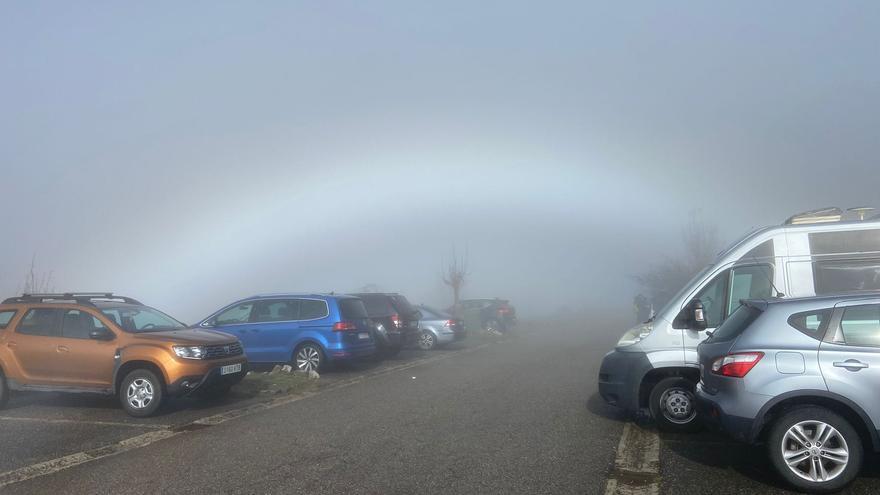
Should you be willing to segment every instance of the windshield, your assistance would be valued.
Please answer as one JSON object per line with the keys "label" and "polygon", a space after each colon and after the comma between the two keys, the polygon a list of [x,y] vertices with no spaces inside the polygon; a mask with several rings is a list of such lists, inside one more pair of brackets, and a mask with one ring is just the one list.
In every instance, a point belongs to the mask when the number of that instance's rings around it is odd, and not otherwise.
{"label": "windshield", "polygon": [[144,306],[127,306],[123,307],[114,307],[102,308],[102,312],[126,332],[135,333],[174,330],[186,328],[186,325],[163,313],[155,309]]}

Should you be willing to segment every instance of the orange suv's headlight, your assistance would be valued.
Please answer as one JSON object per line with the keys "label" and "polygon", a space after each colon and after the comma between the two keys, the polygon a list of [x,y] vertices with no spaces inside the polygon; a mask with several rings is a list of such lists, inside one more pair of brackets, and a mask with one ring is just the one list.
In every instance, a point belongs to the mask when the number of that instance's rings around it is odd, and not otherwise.
{"label": "orange suv's headlight", "polygon": [[173,350],[178,357],[188,359],[204,359],[206,356],[206,352],[204,347],[200,346],[172,346]]}

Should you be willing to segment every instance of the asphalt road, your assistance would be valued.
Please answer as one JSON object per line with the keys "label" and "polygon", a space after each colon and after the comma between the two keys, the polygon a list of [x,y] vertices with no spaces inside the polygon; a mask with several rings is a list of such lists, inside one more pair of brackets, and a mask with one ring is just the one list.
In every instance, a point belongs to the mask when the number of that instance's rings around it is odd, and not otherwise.
{"label": "asphalt road", "polygon": [[[620,322],[605,322],[602,332],[571,324],[531,326],[515,338],[479,346],[476,342],[427,354],[411,350],[397,361],[373,368],[346,370],[325,375],[318,393],[213,425],[188,429],[150,444],[1,487],[1,493],[468,493],[605,493],[615,483],[635,483],[634,493],[784,493],[760,450],[737,444],[717,435],[658,435],[648,424],[637,427],[598,399],[595,382],[601,358],[623,328]],[[15,400],[8,411],[0,411],[0,473],[151,432],[165,432],[175,424],[249,405],[237,402],[205,407],[183,402],[164,415],[148,421],[128,419],[105,399],[72,399],[59,405]],[[657,449],[656,474],[628,478],[620,470],[625,449],[621,436],[647,442],[629,449],[636,455]],[[849,493],[876,493],[880,487],[874,458]]]}

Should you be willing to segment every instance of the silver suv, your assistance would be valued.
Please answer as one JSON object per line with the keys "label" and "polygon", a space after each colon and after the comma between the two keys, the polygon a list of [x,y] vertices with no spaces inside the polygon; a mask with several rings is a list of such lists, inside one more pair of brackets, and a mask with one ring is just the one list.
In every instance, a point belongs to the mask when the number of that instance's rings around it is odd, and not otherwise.
{"label": "silver suv", "polygon": [[877,428],[880,420],[880,291],[837,296],[747,301],[698,348],[701,378],[696,390],[698,406],[705,421],[720,427],[735,438],[751,443],[765,443],[772,463],[781,476],[798,490],[819,494],[839,490],[858,476],[864,455],[863,446],[880,452],[880,439]]}

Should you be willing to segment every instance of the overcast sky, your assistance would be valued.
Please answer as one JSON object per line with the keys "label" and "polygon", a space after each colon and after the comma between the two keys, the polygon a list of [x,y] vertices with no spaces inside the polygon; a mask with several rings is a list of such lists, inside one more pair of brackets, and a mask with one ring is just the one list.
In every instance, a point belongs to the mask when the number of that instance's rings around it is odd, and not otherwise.
{"label": "overcast sky", "polygon": [[3,2],[0,6],[0,210],[3,214],[0,250],[0,295],[16,294],[33,255],[57,290],[110,290],[131,295],[191,322],[235,298],[272,291],[348,291],[370,283],[407,294],[415,302],[450,303],[438,272],[452,245],[468,249],[472,274],[465,296],[509,297],[522,308],[538,311],[633,300],[631,276],[675,250],[680,230],[692,210],[716,225],[725,242],[753,227],[780,222],[795,212],[830,205],[880,204],[880,63],[880,2],[451,2],[405,2]]}

